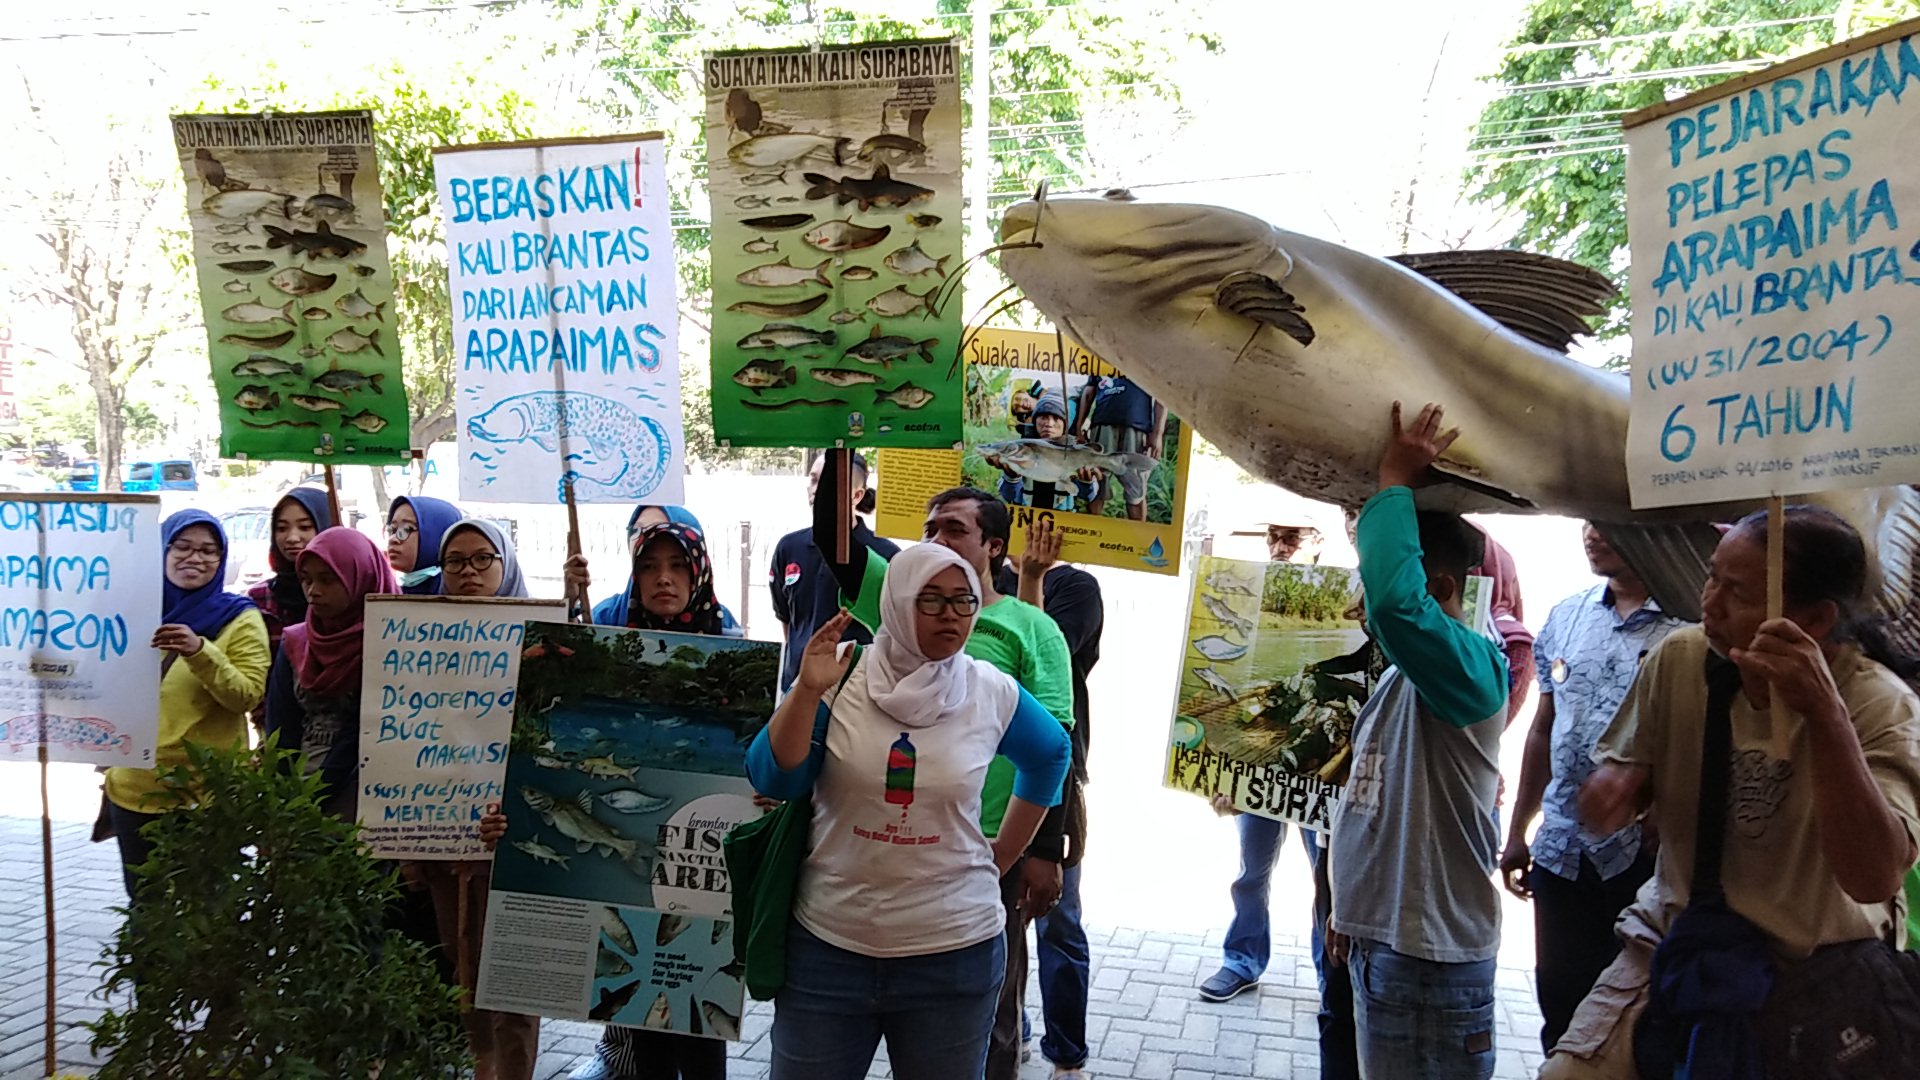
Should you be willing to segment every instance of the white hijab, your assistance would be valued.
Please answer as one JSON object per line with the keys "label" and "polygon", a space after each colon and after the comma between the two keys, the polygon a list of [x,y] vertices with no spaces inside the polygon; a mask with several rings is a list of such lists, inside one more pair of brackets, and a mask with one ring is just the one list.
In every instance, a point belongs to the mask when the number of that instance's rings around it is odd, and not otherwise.
{"label": "white hijab", "polygon": [[[981,672],[1001,675],[996,669],[980,664],[963,651],[941,661],[930,661],[917,643],[916,599],[933,578],[950,567],[961,568],[971,592],[979,595],[979,583],[973,568],[955,552],[936,543],[921,543],[897,553],[889,564],[880,599],[881,625],[863,659],[867,692],[873,703],[900,724],[921,729],[943,721],[966,706]],[[965,632],[970,635],[979,615],[965,619]]]}

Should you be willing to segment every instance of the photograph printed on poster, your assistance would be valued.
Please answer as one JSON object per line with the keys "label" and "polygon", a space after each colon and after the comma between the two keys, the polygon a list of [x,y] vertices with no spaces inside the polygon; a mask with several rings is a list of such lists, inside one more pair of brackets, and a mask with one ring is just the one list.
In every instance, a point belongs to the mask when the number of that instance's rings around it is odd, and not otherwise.
{"label": "photograph printed on poster", "polygon": [[599,909],[600,925],[596,949],[589,1019],[627,1026],[675,1032],[737,1041],[745,991],[740,970],[733,960],[732,921],[607,905]]}

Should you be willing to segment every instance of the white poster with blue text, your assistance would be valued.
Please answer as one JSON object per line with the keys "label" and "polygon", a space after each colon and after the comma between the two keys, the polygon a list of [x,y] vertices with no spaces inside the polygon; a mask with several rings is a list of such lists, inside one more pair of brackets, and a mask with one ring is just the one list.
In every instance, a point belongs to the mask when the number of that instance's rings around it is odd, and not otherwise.
{"label": "white poster with blue text", "polygon": [[685,478],[674,247],[662,136],[646,135],[441,148],[435,155],[436,184],[446,226],[463,502],[561,502],[569,482],[577,502],[681,503]]}
{"label": "white poster with blue text", "polygon": [[1920,25],[1907,23],[1656,110],[1627,129],[1633,383],[1628,464],[1633,505],[1659,507],[1920,481],[1920,383],[1907,368],[1920,343],[1920,170],[1913,167],[1920,136]]}
{"label": "white poster with blue text", "polygon": [[363,757],[358,805],[363,838],[375,857],[420,860],[486,859],[477,823],[488,805],[502,802],[522,643],[527,621],[565,622],[565,604],[550,600],[436,597],[370,597],[366,604],[360,745]]}
{"label": "white poster with blue text", "polygon": [[150,644],[161,619],[163,561],[157,496],[8,494],[0,497],[0,760],[37,760],[42,742],[50,760],[142,768],[153,767],[157,737],[162,654]]}

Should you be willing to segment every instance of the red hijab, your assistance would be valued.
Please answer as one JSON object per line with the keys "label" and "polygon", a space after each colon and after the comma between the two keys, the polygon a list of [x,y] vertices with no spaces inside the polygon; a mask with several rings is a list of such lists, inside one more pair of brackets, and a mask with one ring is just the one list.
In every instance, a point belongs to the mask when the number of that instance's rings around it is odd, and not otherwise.
{"label": "red hijab", "polygon": [[282,644],[300,689],[332,697],[356,692],[360,689],[365,598],[372,594],[393,594],[399,591],[384,552],[362,533],[346,527],[332,527],[317,534],[299,557],[301,562],[313,559],[322,562],[340,579],[352,599],[347,613],[335,620],[322,619],[310,606],[304,621],[286,629]]}

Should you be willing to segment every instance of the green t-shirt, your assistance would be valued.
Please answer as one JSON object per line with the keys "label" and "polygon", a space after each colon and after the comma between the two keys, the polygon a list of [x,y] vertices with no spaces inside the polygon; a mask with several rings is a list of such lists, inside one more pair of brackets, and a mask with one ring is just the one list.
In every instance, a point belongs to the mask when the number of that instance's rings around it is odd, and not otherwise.
{"label": "green t-shirt", "polygon": [[[1073,726],[1071,655],[1062,631],[1044,611],[1013,597],[1005,597],[981,610],[964,652],[1008,674],[1068,729]],[[997,836],[1013,788],[1014,766],[1004,757],[996,757],[989,769],[983,789],[981,823],[988,838]],[[879,600],[888,566],[888,560],[869,548],[858,600],[847,606],[855,619],[872,630],[882,625]]]}
{"label": "green t-shirt", "polygon": [[1907,926],[1908,930],[1907,949],[1920,952],[1920,866],[1908,872],[1905,883],[1907,903]]}

